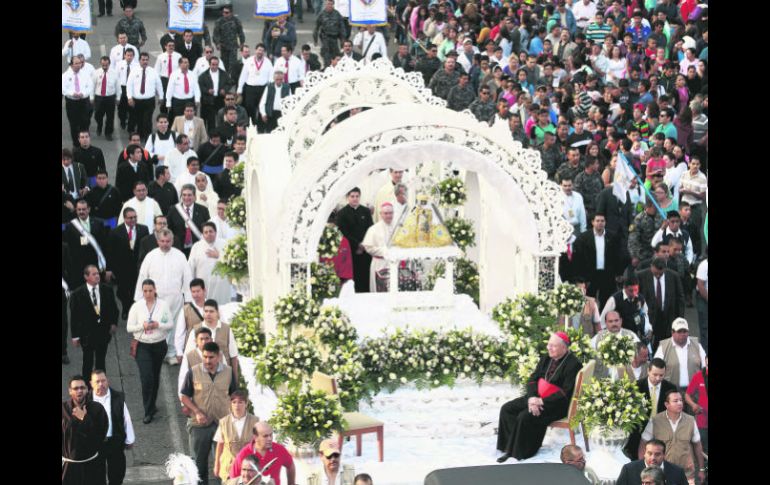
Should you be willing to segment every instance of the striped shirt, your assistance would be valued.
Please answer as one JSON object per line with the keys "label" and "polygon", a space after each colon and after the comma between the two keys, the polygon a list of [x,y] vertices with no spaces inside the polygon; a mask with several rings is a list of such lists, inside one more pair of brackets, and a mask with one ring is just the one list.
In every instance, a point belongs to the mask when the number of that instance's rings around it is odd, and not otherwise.
{"label": "striped shirt", "polygon": [[592,40],[596,43],[602,43],[606,35],[610,35],[612,31],[611,27],[606,24],[597,24],[596,22],[592,22],[587,26],[585,34],[587,40]]}
{"label": "striped shirt", "polygon": [[701,140],[708,130],[708,118],[705,114],[701,114],[692,120],[692,124],[694,132],[694,142],[697,143]]}

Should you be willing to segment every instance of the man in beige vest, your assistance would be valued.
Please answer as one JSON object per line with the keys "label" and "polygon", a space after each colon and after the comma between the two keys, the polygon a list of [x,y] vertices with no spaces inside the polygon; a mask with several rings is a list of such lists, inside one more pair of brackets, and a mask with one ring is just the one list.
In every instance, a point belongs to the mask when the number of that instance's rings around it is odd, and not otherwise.
{"label": "man in beige vest", "polygon": [[706,355],[704,350],[695,337],[689,337],[689,331],[688,322],[682,317],[675,319],[672,323],[672,337],[661,341],[654,357],[663,359],[666,363],[666,370],[665,379],[677,385],[680,391],[684,394],[692,376],[703,368]]}
{"label": "man in beige vest", "polygon": [[[218,303],[212,299],[205,300],[203,311],[203,321],[193,328],[206,327],[212,332],[212,340],[218,344],[223,354],[224,359],[223,363],[233,368],[235,377],[237,382],[239,373],[237,344],[236,344],[233,333],[229,325],[219,321]],[[190,351],[195,349],[195,337],[194,332],[188,337],[185,349],[185,354]]]}
{"label": "man in beige vest", "polygon": [[[252,441],[254,428],[259,418],[247,412],[248,396],[246,390],[238,390],[230,395],[231,412],[219,422],[219,426],[214,437],[216,443],[215,462],[214,474],[221,478],[223,482],[229,479],[231,466],[235,458],[242,448]],[[199,330],[207,330],[203,328]]]}
{"label": "man in beige vest", "polygon": [[[200,325],[203,320],[204,304],[207,294],[205,283],[201,278],[193,278],[190,283],[190,291],[192,298],[192,302],[185,303],[177,319],[174,340],[175,349],[185,349],[186,343],[192,331],[195,327]],[[178,362],[181,363],[186,351],[180,350],[177,356]],[[180,375],[184,375],[180,368]]]}
{"label": "man in beige vest", "polygon": [[[212,341],[211,330],[205,327],[198,327],[193,333],[195,338],[196,346],[194,349],[186,353],[181,364],[178,379],[178,391],[181,395],[181,390],[184,384],[187,373],[191,368],[198,364],[203,362],[203,348],[205,344]],[[220,350],[220,362],[226,365],[224,356]]]}
{"label": "man in beige vest", "polygon": [[228,415],[230,411],[229,397],[237,388],[237,379],[232,369],[224,365],[220,359],[220,349],[216,342],[207,342],[203,348],[203,362],[192,367],[187,373],[180,395],[181,402],[193,413],[188,421],[189,441],[189,447],[196,460],[199,476],[203,485],[208,485],[208,478],[209,474],[208,463],[212,445],[212,441],[220,420]]}
{"label": "man in beige vest", "polygon": [[703,450],[695,419],[691,416],[683,412],[683,403],[682,394],[677,391],[669,391],[665,397],[665,403],[666,411],[659,413],[652,418],[643,432],[640,443],[639,454],[643,453],[646,443],[654,438],[660,440],[666,444],[666,460],[683,468],[685,472],[690,485],[695,485],[695,469],[693,452],[698,463],[698,473],[699,483],[703,483],[705,476]]}

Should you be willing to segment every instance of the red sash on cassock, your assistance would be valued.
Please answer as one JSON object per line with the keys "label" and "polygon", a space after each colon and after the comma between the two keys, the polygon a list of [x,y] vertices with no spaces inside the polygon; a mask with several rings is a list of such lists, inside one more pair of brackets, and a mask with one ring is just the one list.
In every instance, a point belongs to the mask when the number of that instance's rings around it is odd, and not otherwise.
{"label": "red sash on cassock", "polygon": [[546,381],[543,377],[538,380],[538,393],[541,398],[546,398],[555,393],[563,390],[559,387]]}

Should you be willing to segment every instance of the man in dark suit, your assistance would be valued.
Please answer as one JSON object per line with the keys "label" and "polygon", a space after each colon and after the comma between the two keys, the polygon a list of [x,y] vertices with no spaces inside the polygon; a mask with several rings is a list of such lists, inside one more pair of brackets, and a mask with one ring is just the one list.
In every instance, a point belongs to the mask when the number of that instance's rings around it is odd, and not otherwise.
{"label": "man in dark suit", "polygon": [[106,170],[104,155],[101,149],[92,145],[89,130],[81,130],[79,133],[79,147],[74,147],[73,152],[75,163],[81,164],[86,170],[86,173],[89,179],[89,185],[93,187],[96,181],[95,179],[98,170]]}
{"label": "man in dark suit", "polygon": [[72,270],[71,264],[72,264],[68,243],[62,242],[62,256],[61,260],[62,266],[62,330],[61,338],[62,356],[62,364],[69,364],[70,360],[67,353],[67,339],[69,323],[68,320],[68,306],[67,304],[71,288],[74,288],[75,275]]}
{"label": "man in dark suit", "polygon": [[145,225],[137,224],[137,212],[133,209],[128,207],[123,210],[124,223],[118,226],[110,233],[107,246],[108,253],[106,278],[108,283],[114,276],[117,280],[117,295],[121,303],[123,320],[127,319],[129,309],[133,302],[138,273],[138,266],[139,243],[143,237],[149,235],[149,229]]}
{"label": "man in dark suit", "polygon": [[[74,274],[73,275],[73,281],[79,285],[84,281],[75,275],[80,275],[84,267],[89,264],[98,265],[98,257],[97,252],[87,237],[82,235],[79,231],[73,224],[73,220],[66,224],[63,236],[63,241],[67,243],[69,247]],[[94,217],[90,217],[90,206],[86,200],[82,199],[76,202],[75,209],[76,207],[77,220],[86,232],[91,233],[106,260],[106,254],[104,253],[107,236],[107,230],[102,220]]]}
{"label": "man in dark suit", "polygon": [[666,268],[667,264],[665,259],[656,256],[652,261],[651,267],[638,273],[640,285],[640,291],[648,305],[650,319],[653,329],[653,352],[657,349],[658,343],[663,340],[671,337],[671,323],[678,317],[684,317],[685,305],[684,292],[681,280],[676,272]]}
{"label": "man in dark suit", "polygon": [[236,164],[237,153],[233,151],[229,151],[225,153],[222,172],[217,175],[213,178],[214,188],[218,195],[221,201],[229,201],[231,197],[240,195],[241,190],[236,188],[233,184],[230,175],[233,168]]}
{"label": "man in dark suit", "polygon": [[[181,190],[181,202],[171,207],[167,215],[168,227],[174,234],[174,246],[185,254],[185,257],[189,257],[190,251],[193,244],[199,240],[195,233],[185,222],[188,217],[200,232],[203,223],[208,221],[210,218],[209,210],[202,204],[195,203],[195,197],[196,189],[194,185],[190,184],[185,184]],[[186,217],[182,218],[179,207]]]}
{"label": "man in dark suit", "polygon": [[93,208],[94,216],[104,220],[109,227],[115,227],[122,204],[122,199],[117,189],[108,183],[108,175],[105,170],[99,169],[96,175],[96,185],[89,192],[85,198]]}
{"label": "man in dark suit", "polygon": [[140,268],[144,259],[149,252],[158,247],[158,233],[163,229],[167,229],[167,217],[164,215],[159,215],[154,217],[154,231],[140,240],[139,248],[137,269]]}
{"label": "man in dark suit", "polygon": [[187,58],[190,66],[194,66],[197,61],[203,54],[202,46],[200,44],[193,42],[193,32],[188,29],[184,31],[181,41],[177,38],[176,50],[183,58]]}
{"label": "man in dark suit", "polygon": [[[215,128],[216,124],[215,116],[218,110],[224,106],[224,95],[233,88],[233,81],[227,72],[219,68],[219,58],[213,55],[209,61],[210,65],[209,69],[200,74],[198,78],[201,96],[201,117],[205,121],[206,130],[210,132]],[[217,78],[217,91],[214,90],[214,82],[212,75]]]}
{"label": "man in dark suit", "polygon": [[322,66],[319,57],[315,54],[311,52],[311,47],[307,44],[303,44],[301,48],[301,60],[303,61],[305,74],[311,71],[320,71]]}
{"label": "man in dark suit", "polygon": [[[665,410],[665,395],[670,391],[677,391],[676,385],[664,379],[666,364],[664,360],[657,358],[649,362],[647,377],[637,380],[636,384],[638,388],[647,398],[650,402],[654,401],[653,409],[649,416],[651,417]],[[627,443],[623,450],[625,455],[634,460],[638,458],[639,444],[644,427],[644,424],[630,433]]]}
{"label": "man in dark suit", "polygon": [[606,301],[616,290],[616,283],[622,275],[625,266],[622,250],[617,236],[605,230],[606,220],[604,214],[597,212],[592,219],[593,228],[579,235],[574,244],[574,252],[573,261],[575,268],[575,274],[584,278],[588,283],[587,295],[596,298],[600,308],[604,308]]}
{"label": "man in dark suit", "polygon": [[646,444],[644,458],[639,460],[632,461],[624,465],[616,482],[616,485],[641,485],[641,472],[648,467],[654,467],[661,468],[664,473],[667,485],[686,485],[688,482],[683,469],[676,465],[665,460],[665,454],[666,446],[664,442],[656,439],[653,439]]}
{"label": "man in dark suit", "polygon": [[86,283],[75,290],[70,296],[71,328],[72,341],[75,347],[80,346],[83,351],[83,362],[82,371],[83,375],[89,375],[94,368],[94,360],[97,369],[106,369],[105,358],[109,341],[117,329],[118,315],[118,309],[112,289],[100,283],[100,276],[99,271],[95,265],[87,265],[83,272]]}
{"label": "man in dark suit", "polygon": [[87,172],[84,166],[79,163],[73,163],[73,153],[68,149],[64,148],[62,151],[62,184],[66,193],[74,200],[84,197],[88,190],[88,181]]}
{"label": "man in dark suit", "polygon": [[127,149],[129,156],[128,160],[118,165],[116,176],[116,187],[121,195],[123,203],[132,198],[134,184],[138,181],[142,181],[148,185],[153,179],[152,173],[150,167],[142,160],[143,154],[143,150],[140,145],[130,145]]}
{"label": "man in dark suit", "polygon": [[360,245],[369,227],[373,225],[371,211],[367,208],[360,205],[361,190],[356,186],[347,193],[348,204],[337,212],[337,224],[340,230],[350,244],[352,255],[355,289],[357,293],[369,292],[369,272],[372,258]]}
{"label": "man in dark suit", "polygon": [[623,250],[627,251],[628,233],[629,226],[633,223],[635,214],[630,197],[627,193],[626,203],[622,203],[613,193],[613,186],[604,188],[599,194],[596,203],[596,211],[605,215],[607,231],[613,233],[619,238],[619,242]]}

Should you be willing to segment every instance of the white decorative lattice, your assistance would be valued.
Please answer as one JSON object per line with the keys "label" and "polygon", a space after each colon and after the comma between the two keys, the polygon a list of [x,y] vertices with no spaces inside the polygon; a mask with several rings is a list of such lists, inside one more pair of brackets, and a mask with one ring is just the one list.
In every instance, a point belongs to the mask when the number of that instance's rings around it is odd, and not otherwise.
{"label": "white decorative lattice", "polygon": [[368,107],[399,103],[427,104],[434,106],[446,106],[446,101],[432,95],[431,91],[425,87],[422,75],[418,72],[405,73],[402,68],[395,68],[388,59],[378,59],[368,64],[344,58],[334,67],[330,67],[323,71],[313,71],[308,73],[304,80],[304,86],[297,89],[295,93],[282,101],[282,116],[278,123],[277,131],[286,132],[289,141],[287,147],[292,168],[294,168],[319,140],[331,121],[341,114],[353,108]]}

